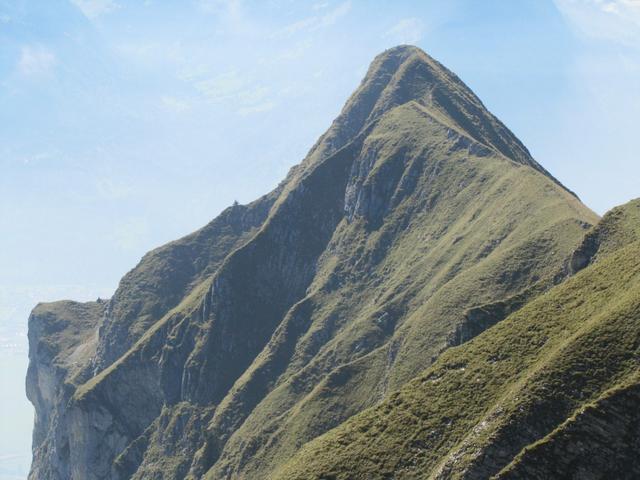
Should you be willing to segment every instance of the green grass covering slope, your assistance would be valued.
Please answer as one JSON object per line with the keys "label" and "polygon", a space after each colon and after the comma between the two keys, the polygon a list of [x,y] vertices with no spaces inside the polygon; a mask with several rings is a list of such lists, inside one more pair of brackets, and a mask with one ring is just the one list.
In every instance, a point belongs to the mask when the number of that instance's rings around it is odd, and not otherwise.
{"label": "green grass covering slope", "polygon": [[570,264],[571,269],[576,271],[623,246],[635,240],[640,239],[640,199],[630,201],[624,205],[611,209],[602,219],[585,237],[580,246],[573,255]]}
{"label": "green grass covering slope", "polygon": [[153,250],[145,255],[135,267],[123,277],[109,305],[108,313],[101,327],[96,364],[101,369],[107,367],[123,354],[158,321],[176,306],[200,284],[212,276],[230,252],[239,247],[254,235],[265,219],[280,189],[277,189],[248,205],[235,205],[228,208],[206,226],[189,235]]}
{"label": "green grass covering slope", "polygon": [[107,303],[103,300],[95,302],[80,303],[72,301],[62,301],[38,304],[32,311],[29,321],[30,356],[48,360],[53,368],[59,369],[67,381],[76,382],[76,376],[89,358],[95,353],[97,329],[102,319]]}
{"label": "green grass covering slope", "polygon": [[[412,102],[385,113],[369,133],[358,157],[362,159],[375,158],[362,181],[362,204],[377,198],[390,203],[381,219],[370,204],[351,220],[345,219],[336,230],[308,293],[306,311],[283,320],[304,325],[278,329],[265,349],[218,407],[210,428],[211,441],[219,450],[207,478],[261,478],[292,456],[305,443],[377,401],[421,371],[454,342],[457,329],[472,337],[484,328],[466,317],[470,310],[505,300],[538,284],[552,286],[554,277],[562,274],[563,264],[584,234],[584,226],[597,219],[578,200],[535,170],[518,164],[474,142],[435,118],[426,107]],[[233,429],[230,438],[220,448],[219,443]]]}
{"label": "green grass covering slope", "polygon": [[[542,296],[468,343],[445,352],[434,365],[378,406],[362,413],[308,445],[272,478],[293,479],[458,478],[487,478],[499,474],[507,478],[524,468],[522,463],[560,435],[569,436],[569,425],[613,391],[637,382],[640,334],[640,240],[629,243],[617,242],[617,249]],[[630,224],[621,225],[624,231],[637,231],[638,224],[631,218],[637,203],[631,203],[616,213],[629,219]],[[608,442],[621,441],[622,431],[611,432]],[[573,448],[580,448],[580,439],[574,439]],[[571,464],[564,471],[572,473]]]}
{"label": "green grass covering slope", "polygon": [[552,432],[519,453],[510,464],[499,473],[495,478],[504,479],[592,478],[597,479],[635,479],[640,477],[640,410],[637,408],[640,402],[640,384],[638,372],[630,374],[595,400],[583,406]]}

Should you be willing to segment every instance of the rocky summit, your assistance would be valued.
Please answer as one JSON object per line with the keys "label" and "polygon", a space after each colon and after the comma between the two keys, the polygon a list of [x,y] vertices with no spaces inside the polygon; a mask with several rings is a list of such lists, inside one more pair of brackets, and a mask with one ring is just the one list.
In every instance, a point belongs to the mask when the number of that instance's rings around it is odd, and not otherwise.
{"label": "rocky summit", "polygon": [[639,384],[640,306],[640,201],[632,202],[600,218],[532,158],[527,149],[456,75],[416,47],[400,46],[376,56],[362,82],[328,130],[274,190],[250,204],[230,206],[201,230],[149,252],[121,281],[111,300],[83,304],[67,301],[37,305],[29,319],[30,362],[26,391],[36,410],[31,480],[194,479],[631,478],[640,476]]}

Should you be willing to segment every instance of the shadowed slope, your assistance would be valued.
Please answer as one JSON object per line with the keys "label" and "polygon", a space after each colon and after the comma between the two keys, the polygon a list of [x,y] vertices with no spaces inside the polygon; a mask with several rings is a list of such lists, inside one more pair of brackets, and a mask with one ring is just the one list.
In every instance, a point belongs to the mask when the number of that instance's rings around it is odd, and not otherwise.
{"label": "shadowed slope", "polygon": [[174,307],[197,285],[213,274],[228,254],[252,236],[264,221],[278,194],[277,190],[246,206],[238,205],[228,208],[208,225],[190,235],[147,253],[136,267],[124,276],[111,301],[101,331],[97,357],[94,362],[97,371],[108,366],[124,353],[143,335],[145,331]]}

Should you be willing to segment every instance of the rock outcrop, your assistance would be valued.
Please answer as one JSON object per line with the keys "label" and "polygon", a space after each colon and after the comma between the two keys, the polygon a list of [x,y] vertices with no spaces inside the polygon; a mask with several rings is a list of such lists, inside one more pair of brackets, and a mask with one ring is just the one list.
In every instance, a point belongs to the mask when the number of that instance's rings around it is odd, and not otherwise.
{"label": "rock outcrop", "polygon": [[36,409],[35,422],[33,435],[34,457],[31,473],[31,478],[71,478],[71,466],[69,462],[69,444],[67,430],[70,426],[67,406],[77,386],[87,380],[89,376],[84,369],[94,356],[98,335],[98,329],[106,308],[106,303],[102,301],[81,304],[74,302],[66,301],[39,305],[33,311],[29,319],[29,366],[26,382],[27,396]]}

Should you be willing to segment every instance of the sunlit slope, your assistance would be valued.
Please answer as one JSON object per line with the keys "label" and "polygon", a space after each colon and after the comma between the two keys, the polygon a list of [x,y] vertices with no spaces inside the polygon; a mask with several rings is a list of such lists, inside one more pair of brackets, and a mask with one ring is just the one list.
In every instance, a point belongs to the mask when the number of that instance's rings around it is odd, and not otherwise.
{"label": "sunlit slope", "polygon": [[[360,191],[346,206],[347,216],[338,226],[318,265],[318,271],[305,299],[285,319],[269,343],[216,410],[210,429],[213,467],[208,478],[261,477],[297,451],[299,446],[364,408],[374,404],[429,365],[445,348],[466,341],[563,278],[566,261],[584,234],[584,227],[596,219],[571,195],[539,172],[500,156],[435,120],[422,106],[411,102],[384,115],[366,138],[351,170],[363,174],[352,181]],[[222,449],[219,440],[229,434],[230,418],[235,430]]]}
{"label": "sunlit slope", "polygon": [[602,231],[607,225],[618,225],[599,237],[604,252],[588,267],[468,343],[446,351],[434,365],[376,407],[365,411],[302,449],[274,478],[300,479],[449,478],[563,478],[590,472],[588,478],[637,478],[638,416],[633,402],[637,399],[640,334],[640,240],[637,221],[640,204],[637,200],[608,214],[594,232]]}

